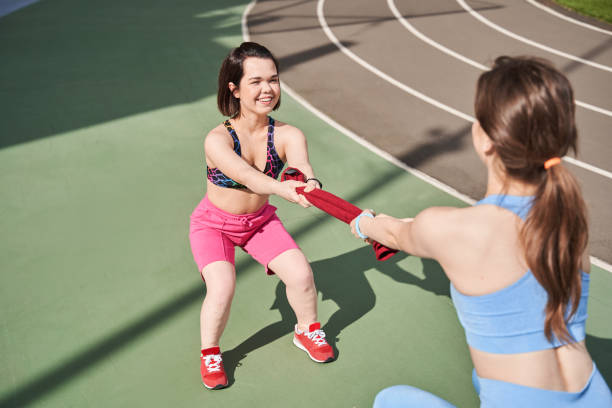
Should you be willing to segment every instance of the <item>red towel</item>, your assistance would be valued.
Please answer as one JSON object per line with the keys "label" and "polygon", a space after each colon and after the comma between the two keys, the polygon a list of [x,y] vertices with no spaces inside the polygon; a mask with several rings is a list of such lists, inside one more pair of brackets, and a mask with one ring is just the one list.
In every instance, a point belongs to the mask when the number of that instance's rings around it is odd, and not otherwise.
{"label": "red towel", "polygon": [[[304,195],[309,201],[313,205],[338,219],[348,224],[363,211],[360,208],[333,194],[320,189],[316,189],[305,194],[304,187],[299,187],[295,190],[300,194]],[[398,251],[384,246],[377,242],[373,242],[372,244],[377,260],[382,261],[386,260],[395,255]],[[304,182],[305,178],[302,172],[295,168],[289,167],[282,173],[281,180],[295,180]]]}

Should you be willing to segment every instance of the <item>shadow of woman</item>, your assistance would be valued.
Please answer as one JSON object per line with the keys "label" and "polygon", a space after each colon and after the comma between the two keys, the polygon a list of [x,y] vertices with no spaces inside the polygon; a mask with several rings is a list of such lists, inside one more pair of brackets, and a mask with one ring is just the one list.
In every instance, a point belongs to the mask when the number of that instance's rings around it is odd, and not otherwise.
{"label": "shadow of woman", "polygon": [[586,341],[586,345],[588,350],[596,364],[598,369],[608,384],[608,385],[612,387],[612,339],[598,337],[587,334]]}
{"label": "shadow of woman", "polygon": [[[335,302],[338,308],[323,327],[328,342],[334,349],[336,359],[340,355],[336,345],[340,340],[341,331],[361,318],[375,306],[376,296],[365,275],[366,270],[374,269],[401,283],[416,285],[437,295],[450,296],[448,279],[436,261],[422,259],[424,280],[401,268],[397,263],[410,255],[401,252],[386,262],[377,262],[370,246],[357,249],[335,257],[317,261],[311,264],[317,289],[322,295],[323,300],[329,299]],[[281,315],[280,320],[263,328],[231,350],[224,352],[224,363],[230,386],[234,381],[234,372],[248,353],[266,345],[294,331],[295,316],[288,302],[285,291],[285,286],[280,280],[276,288],[276,298],[270,309],[278,309]]]}

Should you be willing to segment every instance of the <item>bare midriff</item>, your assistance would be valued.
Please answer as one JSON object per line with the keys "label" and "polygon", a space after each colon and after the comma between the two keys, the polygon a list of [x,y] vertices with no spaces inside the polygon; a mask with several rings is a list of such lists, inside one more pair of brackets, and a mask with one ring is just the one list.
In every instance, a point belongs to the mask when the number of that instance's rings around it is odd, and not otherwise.
{"label": "bare midriff", "polygon": [[207,196],[209,201],[218,208],[222,210],[236,215],[254,213],[263,207],[268,201],[269,195],[263,195],[254,193],[248,189],[233,189],[216,186],[207,179]]}
{"label": "bare midriff", "polygon": [[582,390],[589,378],[593,368],[592,360],[583,341],[552,349],[542,350],[532,352],[512,354],[493,354],[469,347],[474,366],[479,377],[507,382],[531,387],[557,391],[572,392],[578,392]]}

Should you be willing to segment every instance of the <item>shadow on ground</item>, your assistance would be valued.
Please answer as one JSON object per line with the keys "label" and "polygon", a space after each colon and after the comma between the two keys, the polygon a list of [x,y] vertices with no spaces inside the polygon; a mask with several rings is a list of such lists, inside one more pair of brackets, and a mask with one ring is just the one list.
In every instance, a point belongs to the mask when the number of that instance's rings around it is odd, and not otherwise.
{"label": "shadow on ground", "polygon": [[[437,263],[423,259],[426,279],[422,281],[399,268],[395,263],[407,256],[401,253],[383,263],[376,262],[370,246],[322,261],[316,262],[312,265],[319,290],[325,298],[334,300],[340,308],[324,327],[334,348],[338,351],[335,340],[343,329],[372,309],[375,303],[375,296],[364,275],[365,270],[374,268],[400,282],[421,285],[426,289],[438,294],[448,295],[447,281]],[[60,363],[32,376],[9,392],[0,396],[0,407],[27,406],[65,386],[115,353],[133,343],[185,309],[201,301],[206,289],[198,285],[179,294],[148,313],[136,318],[84,348],[65,358]],[[261,330],[235,348],[224,353],[224,361],[232,381],[235,369],[245,355],[292,331],[295,317],[287,302],[283,284],[279,283],[275,305],[283,316],[280,321]],[[405,153],[406,157],[419,162],[424,162],[436,156],[438,150],[430,148],[436,144],[443,144],[448,149],[458,148],[460,138],[466,136],[467,128],[461,128]],[[354,203],[376,193],[390,183],[405,175],[405,170],[394,167],[369,182],[365,182],[346,199]],[[320,223],[314,222],[291,232],[296,241],[317,229]],[[339,289],[349,276],[355,287],[353,293]],[[323,215],[325,222],[339,222]],[[244,268],[247,264],[236,264],[237,271]],[[432,129],[432,133],[439,134],[439,129]]]}
{"label": "shadow on ground", "polygon": [[[436,261],[422,259],[424,279],[415,276],[396,264],[409,255],[401,252],[385,262],[380,262],[375,259],[372,249],[368,246],[334,257],[311,263],[318,292],[320,292],[323,300],[329,299],[337,304],[338,309],[322,327],[326,334],[326,339],[334,349],[336,356],[340,355],[341,351],[338,347],[342,330],[358,320],[375,307],[376,296],[365,275],[366,271],[373,269],[388,276],[398,283],[414,285],[440,296],[450,296],[448,279]],[[280,320],[261,329],[233,349],[224,352],[224,364],[231,385],[234,381],[235,370],[248,354],[292,332],[295,324],[295,316],[288,302],[285,291],[285,286],[280,280],[276,288],[276,298],[271,308],[278,309],[281,315]]]}
{"label": "shadow on ground", "polygon": [[2,116],[0,123],[0,148],[179,104],[189,103],[216,93],[218,68],[228,49],[217,40],[240,32],[241,5],[247,4],[247,0],[226,0],[220,10],[220,2],[191,0],[169,3],[163,0],[133,0],[128,2],[113,0],[94,4],[77,0],[42,1],[0,19],[0,109]]}
{"label": "shadow on ground", "polygon": [[603,338],[590,335],[587,334],[586,341],[587,348],[602,375],[612,389],[612,339]]}

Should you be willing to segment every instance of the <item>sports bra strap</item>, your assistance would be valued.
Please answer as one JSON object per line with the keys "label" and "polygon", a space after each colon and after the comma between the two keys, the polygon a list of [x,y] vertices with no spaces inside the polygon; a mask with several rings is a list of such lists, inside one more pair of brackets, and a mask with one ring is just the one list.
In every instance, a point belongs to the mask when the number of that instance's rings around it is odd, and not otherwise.
{"label": "sports bra strap", "polygon": [[241,155],[241,149],[240,142],[237,136],[237,134],[235,130],[228,119],[224,121],[224,125],[227,130],[231,136],[234,144],[233,149],[240,157]]}
{"label": "sports bra strap", "polygon": [[477,205],[488,204],[497,206],[511,211],[525,221],[528,214],[531,208],[534,196],[519,196],[495,194],[487,196],[474,204]]}

